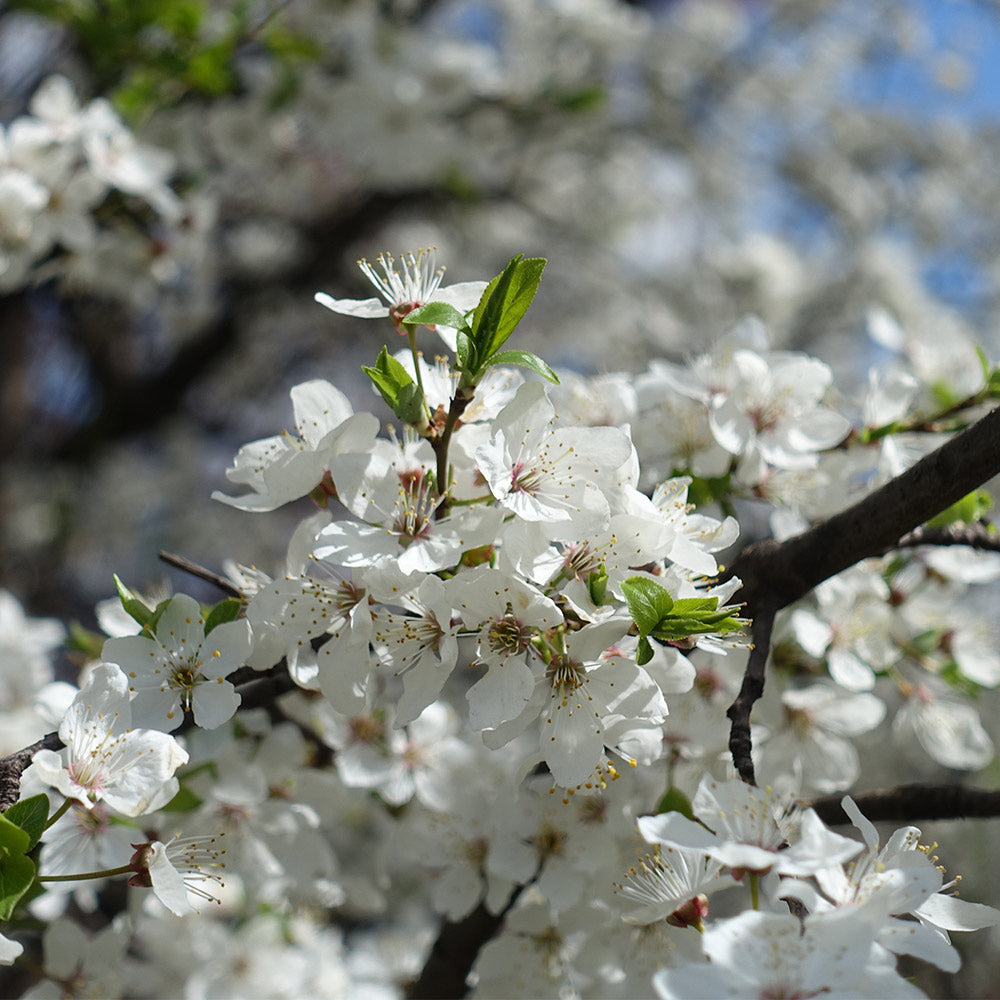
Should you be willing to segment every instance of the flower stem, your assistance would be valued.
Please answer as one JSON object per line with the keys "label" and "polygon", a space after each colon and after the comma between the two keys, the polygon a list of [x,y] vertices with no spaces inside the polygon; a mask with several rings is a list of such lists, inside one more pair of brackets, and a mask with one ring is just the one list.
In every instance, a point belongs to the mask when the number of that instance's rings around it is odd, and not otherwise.
{"label": "flower stem", "polygon": [[44,829],[48,829],[64,815],[69,809],[74,801],[70,799],[66,799],[52,815],[48,819],[45,825]]}
{"label": "flower stem", "polygon": [[[436,475],[436,485],[438,496],[443,496],[448,491],[448,453],[452,435],[462,415],[474,397],[474,390],[463,390],[459,389],[452,400],[442,433],[430,442],[437,458]],[[447,503],[443,503],[438,506],[436,517],[441,518],[446,512]]]}
{"label": "flower stem", "polygon": [[748,877],[751,896],[752,909],[755,911],[759,910],[759,878],[757,873],[751,872]]}
{"label": "flower stem", "polygon": [[69,875],[58,875],[38,876],[36,881],[43,882],[67,882],[72,881],[96,879],[116,876],[125,874],[134,873],[134,869],[130,865],[126,865],[115,868],[102,870],[92,872]]}

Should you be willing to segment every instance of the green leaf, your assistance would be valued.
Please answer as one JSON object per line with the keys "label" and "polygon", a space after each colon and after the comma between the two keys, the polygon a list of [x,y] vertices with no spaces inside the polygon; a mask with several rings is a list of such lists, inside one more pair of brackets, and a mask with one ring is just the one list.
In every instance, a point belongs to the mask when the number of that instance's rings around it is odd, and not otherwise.
{"label": "green leaf", "polygon": [[705,611],[712,612],[716,611],[718,604],[718,597],[711,597],[709,598],[684,598],[678,599],[674,602],[671,614],[680,616],[696,614]]}
{"label": "green leaf", "polygon": [[425,417],[425,402],[423,393],[418,384],[413,383],[401,389],[394,412],[397,417],[408,424],[415,425],[420,424]]}
{"label": "green leaf", "polygon": [[205,632],[207,636],[217,625],[237,620],[243,603],[237,598],[231,597],[223,600],[212,607],[205,616]]}
{"label": "green leaf", "polygon": [[945,527],[957,523],[971,524],[980,520],[993,507],[993,499],[987,491],[982,489],[976,489],[959,500],[934,517],[927,521],[927,526],[936,528]]}
{"label": "green leaf", "polygon": [[930,388],[931,393],[936,403],[940,409],[946,410],[951,408],[961,401],[961,397],[956,392],[953,386],[943,380],[932,384]]}
{"label": "green leaf", "polygon": [[689,470],[673,469],[671,476],[689,475],[692,481],[688,488],[688,502],[699,508],[711,502],[720,502],[729,496],[732,491],[731,476],[703,477],[692,475]]}
{"label": "green leaf", "polygon": [[31,859],[22,854],[0,855],[0,920],[9,921],[19,901],[31,886],[35,876],[35,866]]}
{"label": "green leaf", "polygon": [[100,659],[103,644],[107,637],[102,634],[88,630],[78,622],[74,621],[69,624],[69,634],[66,645],[69,650],[85,654],[89,659]]}
{"label": "green leaf", "polygon": [[[489,282],[473,312],[471,331],[472,337],[477,345],[483,345],[490,340],[490,329],[495,329],[499,321],[504,301],[512,279],[514,268],[523,255],[516,255],[508,264],[503,271]],[[486,330],[485,334],[480,332]]]}
{"label": "green leaf", "polygon": [[155,634],[157,624],[171,602],[172,598],[168,598],[158,603],[146,627]]}
{"label": "green leaf", "polygon": [[675,786],[671,786],[660,799],[656,809],[657,814],[672,812],[678,812],[694,822],[694,815],[691,800],[683,791]]}
{"label": "green leaf", "polygon": [[463,330],[457,330],[456,356],[457,368],[459,371],[475,370],[477,365],[477,356],[472,342],[468,334]]}
{"label": "green leaf", "polygon": [[555,372],[540,358],[532,353],[518,350],[510,350],[495,354],[486,361],[482,368],[506,364],[519,365],[530,369],[554,384],[559,384],[559,379]]}
{"label": "green leaf", "polygon": [[555,101],[562,108],[571,112],[587,112],[595,110],[606,102],[607,95],[604,87],[598,82],[573,91],[568,91],[555,95]]}
{"label": "green leaf", "polygon": [[131,591],[115,573],[113,577],[120,600],[125,611],[141,626],[146,627],[152,619],[154,612],[132,591]]}
{"label": "green leaf", "polygon": [[981,346],[975,345],[974,349],[981,366],[984,382],[988,381],[990,376],[990,365],[987,357]]}
{"label": "green leaf", "polygon": [[516,255],[508,264],[504,271],[488,285],[473,315],[472,337],[481,358],[491,358],[508,338],[529,307],[537,289],[546,262],[544,258],[523,259],[521,255]]}
{"label": "green leaf", "polygon": [[635,621],[641,636],[646,636],[653,631],[665,616],[669,614],[674,603],[666,588],[646,578],[635,576],[623,581],[622,588],[630,613]]}
{"label": "green leaf", "polygon": [[29,840],[26,851],[33,849],[44,831],[46,822],[48,818],[49,804],[48,797],[44,794],[38,794],[12,804],[3,814],[4,818],[18,827],[28,835]]}
{"label": "green leaf", "polygon": [[654,652],[653,648],[648,639],[645,635],[641,635],[638,642],[636,660],[638,666],[643,666],[653,658]]}
{"label": "green leaf", "polygon": [[591,572],[588,579],[588,587],[591,599],[598,606],[603,604],[606,596],[608,581],[608,576],[605,565],[602,563],[599,569]]}
{"label": "green leaf", "polygon": [[414,384],[414,381],[401,363],[389,355],[386,347],[383,347],[373,367],[363,366],[364,371],[378,390],[389,407],[395,411],[398,404],[401,391],[407,386]]}
{"label": "green leaf", "polygon": [[407,324],[419,324],[427,326],[443,325],[457,329],[467,328],[465,316],[460,311],[450,304],[441,302],[430,302],[413,310],[406,315],[403,322]]}
{"label": "green leaf", "polygon": [[715,615],[708,617],[695,617],[665,616],[649,634],[663,642],[677,642],[696,635],[719,634],[726,634],[740,631],[748,622],[744,619],[740,619],[732,613],[733,609],[728,609],[730,613]]}
{"label": "green leaf", "polygon": [[192,811],[198,807],[203,803],[202,799],[186,785],[182,785],[174,796],[161,810],[167,812],[187,812]]}
{"label": "green leaf", "polygon": [[31,838],[29,833],[14,822],[7,818],[5,814],[0,814],[0,850],[17,854],[23,854],[30,849]]}

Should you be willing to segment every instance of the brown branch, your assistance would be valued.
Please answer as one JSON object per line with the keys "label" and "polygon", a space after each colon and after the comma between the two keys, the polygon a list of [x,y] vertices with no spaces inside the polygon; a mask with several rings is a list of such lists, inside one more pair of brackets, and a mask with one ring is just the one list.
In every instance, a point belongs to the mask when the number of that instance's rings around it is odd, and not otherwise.
{"label": "brown branch", "polygon": [[730,749],[737,770],[746,782],[754,783],[750,733],[750,712],[763,691],[774,613],[809,593],[820,583],[868,557],[884,554],[912,536],[929,537],[922,524],[1000,472],[1000,408],[996,408],[894,479],[836,515],[785,541],[767,540],[746,547],[733,562],[726,575],[740,577],[743,585],[739,595],[746,603],[746,614],[754,620],[754,645],[739,694],[726,713],[731,720]]}
{"label": "brown branch", "polygon": [[407,992],[407,1000],[458,1000],[468,993],[467,978],[481,948],[497,934],[505,918],[529,883],[516,887],[501,911],[492,915],[482,902],[469,914],[459,921],[444,921],[419,977]]}
{"label": "brown branch", "polygon": [[750,723],[750,716],[754,704],[763,694],[765,682],[765,669],[770,647],[770,640],[775,614],[774,609],[760,608],[754,617],[751,631],[752,641],[751,651],[739,693],[727,712],[727,716],[731,721],[729,748],[736,768],[741,778],[749,784],[755,784],[755,773],[752,758],[752,747]]}
{"label": "brown branch", "polygon": [[938,546],[948,546],[957,545],[966,546],[985,551],[1000,551],[1000,534],[984,521],[971,524],[958,523],[939,528],[919,527],[903,535],[894,546],[887,547],[886,552],[894,549],[915,547],[923,545]]}
{"label": "brown branch", "polygon": [[23,772],[29,765],[35,753],[42,749],[58,750],[64,746],[57,733],[49,733],[33,744],[0,760],[0,812],[4,811],[20,799],[20,779]]}
{"label": "brown branch", "polygon": [[[1000,816],[1000,790],[987,790],[954,785],[928,785],[913,783],[893,788],[852,796],[855,803],[866,818],[873,822],[888,821],[907,823],[917,820],[940,820],[966,818],[990,818]],[[813,801],[810,805],[827,825],[844,825],[851,822],[841,807],[842,795],[832,795]]]}
{"label": "brown branch", "polygon": [[843,511],[819,523],[803,533],[782,542],[768,540],[748,546],[732,563],[728,574],[738,576],[744,582],[740,597],[747,602],[751,617],[762,602],[780,610],[812,591],[817,585],[862,560],[892,550],[904,536],[1000,472],[1000,408],[994,409],[891,481]]}

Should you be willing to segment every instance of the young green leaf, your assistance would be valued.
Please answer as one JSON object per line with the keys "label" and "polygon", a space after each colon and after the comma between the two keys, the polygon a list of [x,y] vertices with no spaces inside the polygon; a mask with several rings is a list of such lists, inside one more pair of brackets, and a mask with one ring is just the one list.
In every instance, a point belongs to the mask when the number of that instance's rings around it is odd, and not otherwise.
{"label": "young green leaf", "polygon": [[37,843],[44,831],[48,816],[49,804],[48,797],[44,794],[37,794],[26,799],[20,800],[9,807],[3,814],[4,818],[18,827],[28,835],[28,843],[25,850],[30,851]]}
{"label": "young green leaf", "polygon": [[463,330],[458,330],[456,340],[456,366],[458,371],[475,370],[477,364],[474,346],[468,334]]}
{"label": "young green leaf", "polygon": [[139,625],[144,627],[149,624],[153,616],[153,611],[126,586],[116,573],[113,577],[121,603],[124,609]]}
{"label": "young green leaf", "polygon": [[606,597],[608,581],[608,576],[605,565],[602,563],[598,569],[591,572],[588,579],[588,587],[591,599],[595,605],[600,605],[604,603]]}
{"label": "young green leaf", "polygon": [[30,834],[14,822],[7,818],[5,814],[0,814],[0,850],[16,854],[23,854],[30,849]]}
{"label": "young green leaf", "polygon": [[496,353],[511,334],[530,306],[539,285],[546,262],[544,258],[530,258],[517,261],[504,301],[501,317],[496,331],[488,346],[488,357]]}
{"label": "young green leaf", "polygon": [[442,325],[458,329],[468,328],[464,314],[448,303],[436,302],[431,302],[416,308],[407,314],[402,321],[406,324],[416,324],[428,326]]}
{"label": "young green leaf", "polygon": [[537,290],[546,261],[542,258],[523,259],[521,255],[517,255],[510,261],[505,269],[487,288],[474,314],[473,323],[473,338],[479,349],[481,357],[488,358],[495,354],[509,337],[528,309]]}
{"label": "young green leaf", "polygon": [[715,612],[718,606],[718,597],[710,597],[708,598],[680,598],[675,601],[671,610],[671,614],[680,616],[696,614],[700,612]]}
{"label": "young green leaf", "polygon": [[509,364],[528,368],[554,384],[560,383],[558,377],[548,364],[532,353],[518,350],[510,350],[495,354],[487,360],[483,367]]}
{"label": "young green leaf", "polygon": [[386,347],[383,347],[376,361],[375,367],[363,366],[363,369],[382,396],[387,405],[395,411],[399,401],[400,394],[405,387],[415,383],[401,363],[389,355]]}
{"label": "young green leaf", "polygon": [[9,921],[19,901],[32,885],[35,875],[35,866],[31,859],[22,854],[0,854],[0,920]]}
{"label": "young green leaf", "polygon": [[493,333],[498,327],[504,301],[512,279],[514,269],[523,256],[519,254],[512,258],[503,271],[489,282],[473,312],[471,332],[474,342],[480,346],[486,346],[490,341]]}
{"label": "young green leaf", "polygon": [[424,419],[426,406],[423,393],[418,384],[411,383],[400,390],[396,405],[393,409],[396,416],[406,424],[417,425]]}
{"label": "young green leaf", "polygon": [[646,578],[635,576],[623,581],[622,591],[626,599],[629,611],[635,621],[641,636],[649,635],[672,609],[674,602],[667,590],[660,585]]}
{"label": "young green leaf", "polygon": [[677,812],[694,822],[693,808],[691,801],[683,791],[675,786],[671,786],[664,794],[657,805],[656,810],[657,814],[672,812]]}
{"label": "young green leaf", "polygon": [[211,607],[205,616],[205,632],[207,636],[217,625],[237,620],[243,603],[237,598],[231,597],[223,600]]}
{"label": "young green leaf", "polygon": [[955,523],[971,524],[981,519],[993,506],[993,499],[987,491],[982,489],[976,489],[959,500],[934,517],[927,521],[928,527],[946,527]]}
{"label": "young green leaf", "polygon": [[637,648],[636,662],[638,666],[643,666],[653,658],[654,652],[653,648],[646,635],[640,635]]}

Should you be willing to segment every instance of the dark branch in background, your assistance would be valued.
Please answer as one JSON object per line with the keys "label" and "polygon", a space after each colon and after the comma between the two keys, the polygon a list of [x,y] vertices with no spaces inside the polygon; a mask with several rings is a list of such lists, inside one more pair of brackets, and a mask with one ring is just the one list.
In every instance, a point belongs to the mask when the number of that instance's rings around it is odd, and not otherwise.
{"label": "dark branch in background", "polygon": [[[1000,790],[985,790],[954,785],[928,785],[913,783],[890,789],[851,796],[863,815],[872,822],[887,821],[907,823],[917,820],[940,820],[974,818],[990,818],[1000,816]],[[841,806],[842,794],[816,800],[810,804],[824,823],[831,826],[851,823]]]}
{"label": "dark branch in background", "polygon": [[185,557],[160,550],[159,555],[160,560],[214,585],[232,597],[242,598],[242,593],[239,588],[228,579],[205,568]]}
{"label": "dark branch in background", "polygon": [[[168,364],[151,375],[133,375],[119,371],[112,358],[86,344],[79,345],[89,363],[91,376],[95,379],[97,408],[93,418],[67,437],[63,438],[51,452],[52,458],[68,461],[85,461],[108,441],[139,434],[160,425],[179,411],[186,392],[197,379],[228,355],[238,340],[238,329],[231,311],[226,309],[220,319],[183,344]],[[77,321],[66,324],[70,335],[80,338],[85,330],[102,324],[95,320],[88,324]]]}
{"label": "dark branch in background", "polygon": [[[50,449],[51,458],[82,462],[108,442],[158,428],[183,409],[185,393],[239,345],[241,317],[235,304],[261,291],[261,282],[233,279],[220,292],[221,306],[218,319],[184,343],[165,366],[149,374],[133,375],[118,369],[117,355],[101,340],[109,325],[130,321],[117,316],[111,319],[98,313],[112,307],[100,300],[77,299],[73,318],[65,328],[88,363],[95,383],[96,411],[91,419]],[[377,192],[351,199],[330,215],[302,228],[309,249],[301,262],[281,273],[281,286],[302,288],[307,299],[328,280],[332,269],[343,256],[344,248],[404,210],[420,206],[437,211],[454,199],[432,188],[414,188],[403,191]]]}
{"label": "dark branch in background", "polygon": [[732,723],[730,745],[735,765],[743,779],[753,782],[753,767],[750,755],[750,712],[764,690],[764,670],[774,614],[812,591],[819,584],[868,557],[881,555],[898,547],[901,540],[915,536],[926,521],[1000,473],[1000,408],[996,408],[894,479],[836,515],[785,541],[767,540],[750,545],[740,553],[729,568],[727,577],[738,576],[744,585],[738,595],[746,604],[744,614],[753,619],[764,618],[766,635],[754,635],[755,647],[748,663],[740,693],[727,713]]}
{"label": "dark branch in background", "polygon": [[500,929],[507,913],[512,909],[527,884],[515,888],[503,909],[498,914],[491,914],[482,903],[460,921],[444,921],[419,977],[407,992],[408,1000],[456,1000],[465,996],[468,991],[466,980],[480,950]]}
{"label": "dark branch in background", "polygon": [[60,750],[64,745],[56,733],[49,733],[35,743],[7,757],[0,759],[0,812],[4,811],[20,798],[20,779],[23,772],[29,765],[34,754],[43,749]]}

